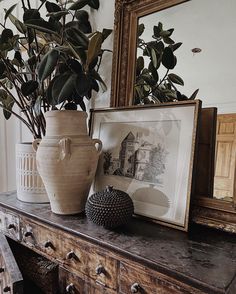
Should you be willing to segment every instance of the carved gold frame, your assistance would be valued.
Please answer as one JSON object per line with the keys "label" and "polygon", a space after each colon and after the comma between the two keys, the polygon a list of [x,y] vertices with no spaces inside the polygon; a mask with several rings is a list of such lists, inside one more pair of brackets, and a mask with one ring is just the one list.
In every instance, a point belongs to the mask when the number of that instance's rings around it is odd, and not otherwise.
{"label": "carved gold frame", "polygon": [[[116,0],[115,5],[114,41],[112,78],[111,101],[111,107],[126,106],[132,105],[133,99],[133,87],[135,75],[136,49],[136,39],[138,18],[154,12],[162,10],[169,7],[189,1],[190,0]],[[193,206],[191,218],[196,223],[207,226],[234,233],[236,233],[236,207],[234,206],[234,202],[227,202],[222,200],[214,199],[208,197],[204,197],[196,195]]]}

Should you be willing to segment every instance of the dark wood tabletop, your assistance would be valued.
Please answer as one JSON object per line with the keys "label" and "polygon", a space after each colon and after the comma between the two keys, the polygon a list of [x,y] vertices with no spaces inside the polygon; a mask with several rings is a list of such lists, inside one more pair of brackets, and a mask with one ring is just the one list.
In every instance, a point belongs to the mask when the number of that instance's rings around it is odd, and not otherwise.
{"label": "dark wood tabletop", "polygon": [[154,269],[175,277],[179,277],[184,281],[203,286],[207,285],[212,288],[226,291],[236,277],[236,236],[202,227],[196,226],[190,226],[190,232],[186,233],[139,219],[133,218],[128,225],[119,228],[114,230],[109,230],[98,226],[88,221],[85,215],[65,216],[60,216],[51,212],[49,204],[34,204],[24,203],[18,200],[15,192],[9,192],[0,194],[0,206],[4,207],[32,218],[41,222],[63,230],[84,239],[109,249],[127,256],[133,260],[137,261]]}

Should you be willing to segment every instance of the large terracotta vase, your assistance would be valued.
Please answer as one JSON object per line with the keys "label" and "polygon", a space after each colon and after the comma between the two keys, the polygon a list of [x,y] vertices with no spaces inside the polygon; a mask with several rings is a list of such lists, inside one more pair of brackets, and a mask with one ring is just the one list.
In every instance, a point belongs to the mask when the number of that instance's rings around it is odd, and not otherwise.
{"label": "large terracotta vase", "polygon": [[99,156],[102,148],[102,144],[100,140],[90,138],[87,133],[87,129],[86,120],[87,116],[86,112],[69,110],[51,111],[46,113],[46,135],[42,140],[37,148],[38,139],[33,142],[34,149],[37,149],[36,157],[37,167],[46,189],[50,202],[52,211],[57,214],[64,214],[64,215],[80,213],[84,210],[90,187],[95,175]]}

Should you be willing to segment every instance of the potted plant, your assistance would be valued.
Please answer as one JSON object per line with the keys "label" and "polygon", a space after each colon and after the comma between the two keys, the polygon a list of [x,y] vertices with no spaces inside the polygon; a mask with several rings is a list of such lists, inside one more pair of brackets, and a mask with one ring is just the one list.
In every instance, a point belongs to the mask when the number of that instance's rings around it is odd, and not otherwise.
{"label": "potted plant", "polygon": [[[153,25],[153,31],[152,40],[147,42],[141,37],[145,31],[145,26],[142,22],[138,27],[138,40],[137,42],[138,54],[136,65],[136,77],[134,89],[134,104],[164,103],[166,102],[181,101],[189,99],[195,99],[199,90],[195,90],[193,94],[189,98],[178,90],[176,86],[184,86],[184,81],[180,76],[170,71],[174,69],[177,63],[177,58],[175,55],[175,51],[183,44],[180,42],[176,42],[171,38],[174,31],[174,29],[164,29],[163,25],[160,21],[157,26]],[[163,74],[161,77],[161,71]]]}
{"label": "potted plant", "polygon": [[[3,29],[0,41],[0,107],[2,107],[6,120],[12,115],[17,116],[30,130],[35,140],[34,145],[35,150],[39,141],[43,138],[37,153],[37,161],[48,195],[58,195],[63,199],[66,193],[67,199],[72,194],[79,196],[76,187],[72,188],[72,184],[78,182],[78,178],[85,172],[81,171],[79,176],[77,170],[84,164],[76,164],[76,159],[73,152],[80,144],[81,137],[86,139],[82,146],[90,145],[83,152],[90,150],[95,155],[89,156],[91,166],[86,168],[86,173],[88,180],[84,180],[88,186],[80,193],[86,195],[96,168],[98,153],[92,141],[87,137],[86,122],[86,107],[83,98],[90,99],[93,91],[105,90],[106,86],[98,72],[102,61],[103,54],[108,50],[102,49],[103,42],[110,35],[111,30],[105,29],[101,32],[92,32],[91,25],[89,21],[89,13],[82,9],[87,6],[93,9],[99,9],[99,0],[63,1],[42,1],[38,9],[31,7],[30,1],[21,0],[24,11],[23,22],[14,16],[14,5],[5,11],[5,22],[1,25]],[[67,214],[79,212],[83,209],[83,204],[78,209],[78,198],[76,206],[71,202],[70,208],[65,211],[53,209],[54,212]],[[15,34],[7,26],[10,21],[14,24],[19,33]],[[49,168],[49,164],[56,158],[61,164]],[[40,12],[43,6],[47,9],[47,15],[43,18]],[[49,159],[49,154],[55,144],[54,159]],[[44,175],[46,165],[46,171],[50,173],[50,183],[48,183],[48,177]],[[76,166],[76,172],[68,166],[73,162]],[[14,109],[14,104],[20,108],[20,116]],[[51,188],[51,182],[55,186],[55,180],[60,188]],[[78,105],[83,111],[75,111]],[[72,189],[65,192],[65,186]],[[42,150],[46,150],[42,159]],[[64,184],[67,179],[70,184]],[[46,148],[47,143],[52,147]],[[44,137],[46,132],[47,127],[47,138]],[[11,92],[13,87],[16,93]],[[62,170],[67,172],[64,176]],[[86,157],[85,152],[82,157]]]}

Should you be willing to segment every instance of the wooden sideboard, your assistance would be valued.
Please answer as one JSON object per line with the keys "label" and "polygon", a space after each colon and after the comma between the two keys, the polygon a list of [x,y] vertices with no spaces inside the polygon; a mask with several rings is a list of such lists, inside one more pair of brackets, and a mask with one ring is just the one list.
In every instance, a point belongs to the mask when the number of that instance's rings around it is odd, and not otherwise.
{"label": "wooden sideboard", "polygon": [[[106,294],[113,294],[118,293],[122,294],[137,293],[149,294],[212,293],[221,293],[236,294],[236,236],[196,226],[192,227],[189,234],[134,218],[128,225],[115,230],[107,230],[88,221],[84,215],[70,216],[59,216],[52,213],[48,204],[30,204],[17,201],[15,192],[0,194],[0,229],[2,234],[29,248],[50,260],[58,264],[58,289],[55,289],[55,293]],[[1,283],[5,283],[0,288],[8,287],[8,293],[22,293],[15,291],[10,287],[13,282],[9,279],[8,266],[5,262],[5,269],[0,273]],[[8,274],[7,280],[2,276]],[[0,254],[3,260],[4,254]]]}

